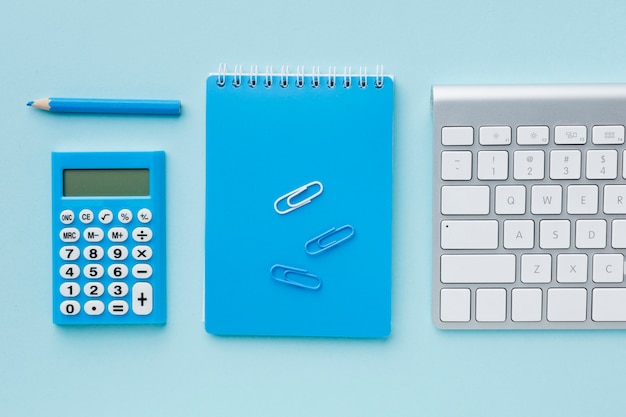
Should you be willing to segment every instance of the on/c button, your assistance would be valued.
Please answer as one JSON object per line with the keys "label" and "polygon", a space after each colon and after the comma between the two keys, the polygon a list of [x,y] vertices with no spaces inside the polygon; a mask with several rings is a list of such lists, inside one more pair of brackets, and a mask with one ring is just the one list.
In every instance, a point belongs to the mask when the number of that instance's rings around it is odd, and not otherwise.
{"label": "on/c button", "polygon": [[151,313],[153,308],[153,292],[152,287],[149,283],[141,282],[133,285],[132,290],[132,309],[135,314],[140,315],[147,315]]}

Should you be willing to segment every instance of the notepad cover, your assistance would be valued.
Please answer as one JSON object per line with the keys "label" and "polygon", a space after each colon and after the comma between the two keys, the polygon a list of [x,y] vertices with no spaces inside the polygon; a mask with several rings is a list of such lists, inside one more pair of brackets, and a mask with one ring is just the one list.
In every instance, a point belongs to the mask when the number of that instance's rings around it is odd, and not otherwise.
{"label": "notepad cover", "polygon": [[[356,76],[349,89],[342,85],[340,76],[333,88],[327,87],[324,75],[319,86],[313,87],[311,76],[306,76],[302,87],[295,86],[292,77],[287,87],[280,86],[278,76],[269,88],[259,82],[255,87],[248,86],[248,77],[243,76],[239,87],[233,86],[234,76],[211,75],[207,81],[206,173],[205,324],[207,332],[218,335],[304,336],[381,338],[389,335],[391,328],[391,211],[393,79],[386,76],[382,88],[374,87],[375,77],[367,77],[367,87],[358,87]],[[274,204],[278,198],[315,180],[323,185],[323,191],[309,202],[284,214],[277,213]],[[354,230],[354,236],[313,256],[305,251],[305,243],[327,231],[349,224]],[[319,279],[320,286],[316,290],[275,280],[270,271],[275,264],[303,270]],[[292,198],[291,205],[297,205],[306,194]]]}

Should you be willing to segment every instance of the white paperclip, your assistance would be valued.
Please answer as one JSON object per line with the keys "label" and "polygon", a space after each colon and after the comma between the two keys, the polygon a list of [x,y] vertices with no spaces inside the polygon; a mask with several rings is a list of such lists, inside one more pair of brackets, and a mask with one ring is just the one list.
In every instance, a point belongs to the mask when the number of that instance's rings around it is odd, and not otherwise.
{"label": "white paperclip", "polygon": [[[323,184],[319,181],[312,181],[285,194],[278,198],[274,203],[274,208],[277,213],[282,215],[286,214],[303,206],[309,203],[323,192]],[[310,188],[314,187],[316,186],[320,187],[318,191],[300,201],[294,202],[292,200],[305,192]],[[279,209],[279,204],[284,200],[288,208],[284,209]]]}

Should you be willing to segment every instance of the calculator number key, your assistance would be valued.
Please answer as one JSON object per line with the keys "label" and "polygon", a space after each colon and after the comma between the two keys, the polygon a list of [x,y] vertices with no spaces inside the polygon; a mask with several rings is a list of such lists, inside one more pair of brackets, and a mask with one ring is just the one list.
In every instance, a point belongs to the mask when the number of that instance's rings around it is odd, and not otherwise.
{"label": "calculator number key", "polygon": [[80,285],[74,282],[64,282],[60,287],[60,293],[65,297],[75,297],[79,295],[81,290],[80,289]]}
{"label": "calculator number key", "polygon": [[93,279],[97,279],[101,278],[104,274],[104,269],[102,265],[98,264],[87,264],[83,269],[83,274],[88,278]]}
{"label": "calculator number key", "polygon": [[80,275],[80,268],[78,265],[74,264],[65,264],[60,267],[59,272],[61,277],[67,279],[75,279],[79,277]]}
{"label": "calculator number key", "polygon": [[59,253],[60,257],[64,260],[71,261],[78,259],[80,256],[80,249],[76,246],[65,246],[60,249]]}
{"label": "calculator number key", "polygon": [[107,254],[109,259],[116,260],[124,260],[127,258],[128,254],[128,249],[124,246],[112,246],[108,249]]}
{"label": "calculator number key", "polygon": [[98,260],[102,259],[104,255],[104,251],[102,247],[98,246],[86,246],[83,252],[83,255],[86,259],[91,260]]}
{"label": "calculator number key", "polygon": [[103,295],[104,293],[104,285],[99,282],[91,282],[87,284],[83,287],[83,289],[84,293],[89,297],[99,297]]}
{"label": "calculator number key", "polygon": [[127,284],[123,282],[114,282],[110,284],[109,285],[107,289],[109,295],[113,297],[123,297],[127,295],[129,289]]}
{"label": "calculator number key", "polygon": [[62,314],[67,315],[76,315],[80,312],[81,308],[81,307],[80,303],[74,300],[69,300],[62,302],[60,305],[60,310]]}
{"label": "calculator number key", "polygon": [[128,273],[128,268],[126,265],[122,264],[113,264],[108,267],[108,274],[111,278],[118,279],[122,279],[127,277]]}
{"label": "calculator number key", "polygon": [[150,246],[140,245],[142,246],[137,246],[132,249],[132,255],[135,260],[149,260],[152,256],[152,250]]}

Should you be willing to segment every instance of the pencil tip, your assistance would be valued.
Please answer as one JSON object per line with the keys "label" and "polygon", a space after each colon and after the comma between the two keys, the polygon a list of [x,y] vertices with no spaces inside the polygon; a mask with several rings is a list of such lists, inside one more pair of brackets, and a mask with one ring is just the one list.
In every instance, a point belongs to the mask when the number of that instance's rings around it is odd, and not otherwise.
{"label": "pencil tip", "polygon": [[29,101],[27,104],[27,106],[32,106],[34,103],[34,101]]}

